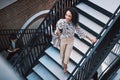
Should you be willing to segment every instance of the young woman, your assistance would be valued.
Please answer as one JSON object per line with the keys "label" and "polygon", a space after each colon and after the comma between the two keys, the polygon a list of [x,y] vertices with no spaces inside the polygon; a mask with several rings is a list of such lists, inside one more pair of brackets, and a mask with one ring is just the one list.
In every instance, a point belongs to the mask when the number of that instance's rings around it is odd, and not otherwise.
{"label": "young woman", "polygon": [[65,12],[65,19],[62,19],[58,20],[57,24],[56,25],[57,29],[56,27],[55,33],[56,35],[60,35],[61,42],[60,45],[60,53],[62,61],[62,64],[64,69],[64,73],[68,72],[67,71],[67,65],[69,61],[70,54],[72,50],[74,42],[74,35],[76,30],[77,35],[81,38],[85,38],[85,37],[89,39],[90,41],[94,43],[95,41],[96,43],[96,38],[92,38],[85,34],[78,24],[79,17],[78,14],[74,8],[68,8]]}

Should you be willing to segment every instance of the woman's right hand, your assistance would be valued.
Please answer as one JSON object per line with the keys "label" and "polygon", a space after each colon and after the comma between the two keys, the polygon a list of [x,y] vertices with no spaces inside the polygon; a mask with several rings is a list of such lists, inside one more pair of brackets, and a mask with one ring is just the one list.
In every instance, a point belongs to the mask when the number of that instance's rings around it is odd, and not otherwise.
{"label": "woman's right hand", "polygon": [[60,33],[59,29],[56,29],[55,32],[55,34],[59,36],[60,34]]}

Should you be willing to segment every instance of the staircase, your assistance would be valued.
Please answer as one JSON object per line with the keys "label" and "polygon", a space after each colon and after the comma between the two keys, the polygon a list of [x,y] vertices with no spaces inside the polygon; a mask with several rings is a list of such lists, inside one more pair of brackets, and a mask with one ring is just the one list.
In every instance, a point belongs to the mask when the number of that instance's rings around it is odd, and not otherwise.
{"label": "staircase", "polygon": [[[67,80],[71,75],[71,74],[74,70],[77,71],[76,67],[80,62],[80,66],[82,63],[86,58],[89,54],[88,52],[95,46],[95,44],[93,45],[87,38],[83,39],[79,39],[77,35],[75,35],[75,38],[74,47],[71,54],[70,59],[70,61],[68,65],[67,72],[68,73],[64,74],[61,62],[59,51],[60,50],[55,48],[51,45],[48,49],[45,50],[45,55],[43,56],[39,59],[39,63],[35,66],[33,68],[31,73],[26,77],[27,79],[28,80]],[[79,24],[81,27],[86,33],[92,37],[96,37],[98,38],[102,36],[103,30],[105,27],[105,23],[106,25],[112,15],[115,11],[119,5],[120,1],[112,0],[110,1],[108,0],[87,0],[83,2],[82,2],[74,7],[79,11]],[[111,9],[110,7],[109,10],[107,4],[109,4],[108,2],[112,2],[111,3],[116,3],[116,4],[112,10]],[[101,3],[101,2],[105,4],[103,6]],[[107,1],[107,3],[105,2]]]}

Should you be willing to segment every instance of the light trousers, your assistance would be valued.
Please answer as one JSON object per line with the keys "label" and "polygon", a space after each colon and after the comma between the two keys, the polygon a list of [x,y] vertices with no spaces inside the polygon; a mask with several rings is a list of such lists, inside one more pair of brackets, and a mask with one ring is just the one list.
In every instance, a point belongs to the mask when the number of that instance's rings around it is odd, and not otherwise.
{"label": "light trousers", "polygon": [[73,48],[74,41],[74,37],[70,37],[72,38],[63,38],[61,39],[60,50],[60,54],[62,61],[66,64],[68,64],[70,55]]}

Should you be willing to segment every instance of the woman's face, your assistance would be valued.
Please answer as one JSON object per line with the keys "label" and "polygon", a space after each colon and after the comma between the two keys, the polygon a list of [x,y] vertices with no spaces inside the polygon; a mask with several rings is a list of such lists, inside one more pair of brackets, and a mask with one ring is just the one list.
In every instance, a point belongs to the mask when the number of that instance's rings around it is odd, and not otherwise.
{"label": "woman's face", "polygon": [[68,11],[70,10],[66,11],[65,18],[67,22],[67,23],[71,22],[72,18],[72,15],[70,11]]}

